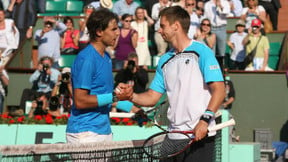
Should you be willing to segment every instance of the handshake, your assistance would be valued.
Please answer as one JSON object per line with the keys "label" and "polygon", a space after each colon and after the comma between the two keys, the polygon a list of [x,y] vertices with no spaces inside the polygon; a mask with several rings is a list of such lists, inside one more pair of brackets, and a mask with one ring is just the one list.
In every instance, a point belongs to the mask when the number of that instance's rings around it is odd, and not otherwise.
{"label": "handshake", "polygon": [[115,89],[114,91],[115,95],[117,98],[117,100],[128,100],[132,101],[133,97],[133,85],[121,83],[119,83]]}

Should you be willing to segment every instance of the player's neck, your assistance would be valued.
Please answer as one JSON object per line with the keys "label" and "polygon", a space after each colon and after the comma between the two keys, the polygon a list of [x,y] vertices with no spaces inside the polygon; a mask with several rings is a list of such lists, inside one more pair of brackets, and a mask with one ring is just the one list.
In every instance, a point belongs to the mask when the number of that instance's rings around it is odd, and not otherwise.
{"label": "player's neck", "polygon": [[182,52],[190,45],[192,40],[187,37],[184,39],[183,38],[181,39],[180,37],[179,41],[177,38],[176,40],[173,44],[173,41],[172,44],[174,48],[176,53]]}
{"label": "player's neck", "polygon": [[96,42],[91,42],[92,45],[98,53],[102,56],[104,56],[105,51],[106,47],[102,42],[100,42],[94,41]]}

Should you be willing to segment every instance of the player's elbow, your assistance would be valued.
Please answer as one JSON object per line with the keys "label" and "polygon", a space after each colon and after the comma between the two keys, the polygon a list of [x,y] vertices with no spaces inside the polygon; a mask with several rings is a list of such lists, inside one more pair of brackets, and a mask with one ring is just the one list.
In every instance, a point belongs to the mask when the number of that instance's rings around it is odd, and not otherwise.
{"label": "player's elbow", "polygon": [[84,102],[80,99],[74,99],[74,102],[76,109],[84,109],[85,107],[85,106]]}

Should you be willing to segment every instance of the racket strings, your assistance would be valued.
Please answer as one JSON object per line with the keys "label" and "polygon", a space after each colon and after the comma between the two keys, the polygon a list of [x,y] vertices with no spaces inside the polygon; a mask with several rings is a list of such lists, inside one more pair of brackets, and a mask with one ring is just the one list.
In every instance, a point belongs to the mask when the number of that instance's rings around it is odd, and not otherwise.
{"label": "racket strings", "polygon": [[146,145],[144,145],[144,149],[146,153],[147,153],[151,156],[158,159],[164,159],[175,155],[180,153],[188,147],[191,141],[191,137],[190,139],[189,136],[181,133],[176,133],[170,132],[168,133],[160,134],[154,137],[147,141]]}

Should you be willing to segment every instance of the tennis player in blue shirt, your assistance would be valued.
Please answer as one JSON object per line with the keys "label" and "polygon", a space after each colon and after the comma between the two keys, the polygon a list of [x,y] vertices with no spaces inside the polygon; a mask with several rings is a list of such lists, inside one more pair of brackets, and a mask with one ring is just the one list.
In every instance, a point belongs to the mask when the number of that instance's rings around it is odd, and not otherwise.
{"label": "tennis player in blue shirt", "polygon": [[[66,139],[68,143],[79,143],[94,142],[112,140],[112,133],[111,131],[109,114],[113,100],[113,85],[112,62],[109,55],[105,50],[107,46],[113,46],[119,34],[118,21],[118,16],[107,9],[99,9],[91,14],[87,22],[87,26],[91,43],[77,55],[77,56],[72,67],[72,80],[74,103],[71,110],[71,115],[68,122],[66,132]],[[127,101],[118,101],[116,107],[117,108],[129,112],[132,108],[133,104]]]}

